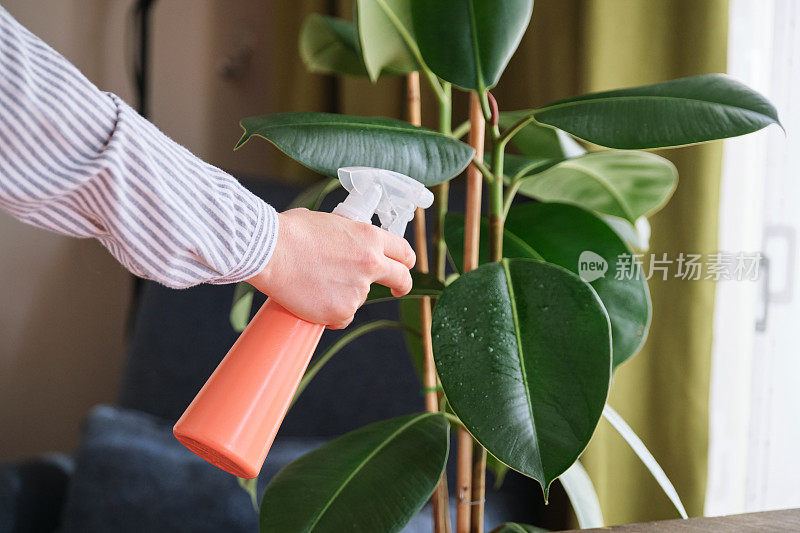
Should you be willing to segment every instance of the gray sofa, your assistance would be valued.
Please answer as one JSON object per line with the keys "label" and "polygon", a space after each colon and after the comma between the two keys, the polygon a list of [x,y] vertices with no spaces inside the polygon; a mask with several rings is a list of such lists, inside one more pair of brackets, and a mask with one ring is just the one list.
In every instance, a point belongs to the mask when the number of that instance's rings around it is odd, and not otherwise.
{"label": "gray sofa", "polygon": [[[209,465],[182,448],[171,435],[171,426],[236,338],[227,318],[234,287],[205,285],[178,292],[148,281],[139,285],[132,322],[128,359],[117,406],[98,406],[87,415],[81,446],[70,456],[53,456],[0,466],[0,531],[129,532],[205,531],[248,532],[257,531],[257,517],[246,494],[239,488],[234,478]],[[399,332],[383,331],[365,336],[342,351],[326,366],[288,414],[259,479],[261,490],[280,467],[330,438],[378,420],[424,409],[420,386]],[[539,487],[522,477],[510,472],[501,490],[487,493],[487,531],[504,519],[555,527],[563,523],[564,510],[543,511]],[[297,194],[297,189],[255,181],[247,186],[281,209]],[[367,305],[357,314],[356,323],[398,316],[395,302]],[[430,531],[429,513],[421,512],[409,526],[407,531]],[[318,353],[342,333],[330,331],[324,335]],[[340,199],[333,196],[322,209],[329,209]],[[452,486],[453,460],[448,468]],[[458,188],[453,203],[458,206]]]}

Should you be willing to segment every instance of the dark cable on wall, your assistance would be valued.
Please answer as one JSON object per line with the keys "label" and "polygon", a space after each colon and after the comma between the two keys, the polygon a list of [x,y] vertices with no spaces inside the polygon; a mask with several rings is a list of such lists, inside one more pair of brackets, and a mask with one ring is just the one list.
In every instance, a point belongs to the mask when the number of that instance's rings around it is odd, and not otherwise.
{"label": "dark cable on wall", "polygon": [[[151,20],[152,8],[157,0],[137,0],[132,8],[131,17],[135,43],[133,49],[133,79],[136,102],[136,109],[143,117],[148,118],[149,112],[149,59]],[[128,332],[132,331],[133,322],[144,285],[143,279],[134,276],[130,311],[127,328]]]}
{"label": "dark cable on wall", "polygon": [[148,92],[149,80],[149,52],[151,21],[151,13],[156,0],[137,0],[133,8],[132,16],[136,33],[136,45],[133,74],[136,96],[136,109],[144,118],[149,116],[149,96]]}

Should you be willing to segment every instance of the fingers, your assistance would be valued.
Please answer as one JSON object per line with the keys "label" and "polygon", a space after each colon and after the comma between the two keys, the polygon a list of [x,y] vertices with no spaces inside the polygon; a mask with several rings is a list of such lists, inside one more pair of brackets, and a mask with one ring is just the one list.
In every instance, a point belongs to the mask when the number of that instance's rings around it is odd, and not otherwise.
{"label": "fingers", "polygon": [[349,293],[338,299],[337,303],[334,307],[333,312],[335,312],[333,323],[327,326],[330,329],[344,329],[353,321],[355,313],[365,302],[369,292],[369,284],[367,283],[360,287],[355,292],[347,291]]}
{"label": "fingers", "polygon": [[384,255],[389,258],[399,262],[404,265],[409,269],[414,267],[416,260],[416,255],[408,242],[403,238],[385,231],[381,231],[384,237]]}
{"label": "fingers", "polygon": [[405,265],[400,263],[395,260],[386,258],[383,273],[374,281],[391,289],[392,294],[396,297],[402,296],[409,293],[412,287],[412,280],[411,275],[408,269]]}
{"label": "fingers", "polygon": [[353,321],[354,317],[355,316],[351,316],[350,318],[342,322],[336,323],[338,324],[328,325],[327,327],[328,329],[332,329],[337,330],[346,328]]}

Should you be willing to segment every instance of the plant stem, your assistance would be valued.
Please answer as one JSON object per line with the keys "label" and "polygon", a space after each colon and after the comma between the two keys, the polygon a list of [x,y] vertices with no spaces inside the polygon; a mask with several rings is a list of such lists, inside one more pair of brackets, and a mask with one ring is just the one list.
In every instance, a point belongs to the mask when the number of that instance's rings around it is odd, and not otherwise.
{"label": "plant stem", "polygon": [[[431,332],[432,310],[430,297],[422,297],[419,302],[421,341],[423,352],[423,382],[425,389],[425,403],[427,412],[438,412],[439,397],[437,390],[438,381],[434,362]],[[418,207],[415,212],[414,227],[417,261],[416,265],[419,272],[428,273],[429,268],[426,223],[424,210]],[[447,490],[441,479],[431,497],[432,510],[435,533],[447,533],[449,529],[448,520],[449,516]],[[414,71],[406,77],[408,122],[416,126],[421,126],[421,109],[419,73]],[[447,92],[449,97],[450,87],[447,83]]]}
{"label": "plant stem", "polygon": [[[449,180],[434,187],[434,209],[435,213],[433,235],[435,255],[434,272],[440,280],[444,281],[446,272],[447,250],[444,235],[444,225],[449,203]],[[451,127],[452,103],[450,83],[445,83],[445,88],[447,99],[440,101],[439,109],[439,132],[448,135],[452,135]]]}
{"label": "plant stem", "polygon": [[[554,165],[556,161],[544,160],[546,161],[540,161],[526,165],[519,169],[515,175],[510,178],[504,197],[503,218],[505,221],[515,196],[524,182],[535,179],[540,173]],[[501,137],[502,142],[507,143],[509,139]],[[544,166],[544,170],[539,169]]]}
{"label": "plant stem", "polygon": [[470,127],[470,122],[467,120],[462,123],[453,130],[451,134],[453,138],[459,139],[466,135],[469,131]]}
{"label": "plant stem", "polygon": [[503,221],[507,216],[515,196],[521,185],[522,179],[513,179],[511,182],[504,195],[503,206]]}
{"label": "plant stem", "polygon": [[[447,248],[444,234],[445,218],[448,211],[449,197],[449,180],[434,188],[435,208],[434,233],[435,273],[440,280],[444,281],[446,273],[447,253]],[[442,82],[443,89],[446,97],[439,101],[439,132],[448,135],[452,135],[451,127],[452,117],[452,91],[451,84],[447,82]],[[439,506],[444,516],[444,523],[447,533],[451,532],[449,494],[447,475],[444,473],[437,488],[437,496],[440,502]],[[436,375],[436,382],[438,386],[437,399],[437,405],[441,412],[442,397],[440,381]],[[464,425],[458,420],[458,424]]]}
{"label": "plant stem", "polygon": [[530,123],[534,121],[533,115],[530,115],[521,119],[515,123],[506,130],[502,134],[499,139],[504,145],[515,135],[523,128]]}
{"label": "plant stem", "polygon": [[448,211],[449,195],[449,182],[444,182],[434,188],[434,209],[435,215],[433,233],[435,255],[434,274],[443,282],[445,278],[447,259],[447,249],[444,234],[445,219]]}
{"label": "plant stem", "polygon": [[[473,92],[470,96],[470,121],[469,144],[477,151],[472,164],[468,167],[464,241],[464,273],[477,268],[479,256],[481,198],[483,175],[474,162],[483,160],[485,122],[481,101],[477,93]],[[458,497],[457,508],[457,533],[466,533],[470,532],[473,467],[472,463],[473,453],[473,439],[464,428],[459,428],[457,443],[457,493]]]}
{"label": "plant stem", "polygon": [[489,99],[489,94],[488,90],[483,90],[479,95],[479,100],[484,119],[488,123],[492,118],[492,114],[491,107]]}
{"label": "plant stem", "polygon": [[505,142],[500,141],[499,127],[495,126],[491,129],[493,141],[492,154],[492,171],[495,178],[490,184],[489,218],[490,232],[489,240],[490,250],[489,259],[494,262],[501,261],[503,252],[503,229],[505,214],[503,192],[503,175]]}
{"label": "plant stem", "polygon": [[[491,170],[480,160],[475,156],[471,162],[474,167],[480,172],[487,181],[491,182],[495,180],[495,177]],[[480,157],[483,157],[482,153]]]}
{"label": "plant stem", "polygon": [[464,427],[463,423],[458,417],[451,413],[449,413],[443,410],[442,413],[450,422],[460,428]]}
{"label": "plant stem", "polygon": [[441,102],[449,98],[449,83],[445,82],[440,83],[439,79],[426,65],[422,64],[422,70],[426,77],[432,89],[436,95],[438,100]]}
{"label": "plant stem", "polygon": [[451,128],[452,118],[452,87],[450,83],[442,81],[444,97],[439,106],[439,131],[444,134],[449,135],[453,135],[453,132]]}
{"label": "plant stem", "polygon": [[346,345],[357,338],[365,334],[379,329],[390,328],[397,328],[409,331],[409,329],[399,322],[390,320],[377,320],[360,325],[343,335],[321,355],[313,365],[309,367],[300,382],[290,405],[291,407],[316,375],[327,362]]}

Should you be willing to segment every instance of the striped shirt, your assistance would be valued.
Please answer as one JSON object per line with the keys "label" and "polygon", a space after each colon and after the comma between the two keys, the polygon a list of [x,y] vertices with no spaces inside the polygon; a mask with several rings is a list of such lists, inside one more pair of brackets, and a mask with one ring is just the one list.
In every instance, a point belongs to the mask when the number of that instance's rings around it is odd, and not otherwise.
{"label": "striped shirt", "polygon": [[132,273],[178,289],[202,283],[223,284],[248,279],[263,270],[272,253],[278,236],[277,211],[244,188],[230,175],[204,162],[161,132],[115,95],[100,91],[63,57],[24,28],[0,6],[0,207],[20,220],[45,229],[80,238],[95,237]]}

